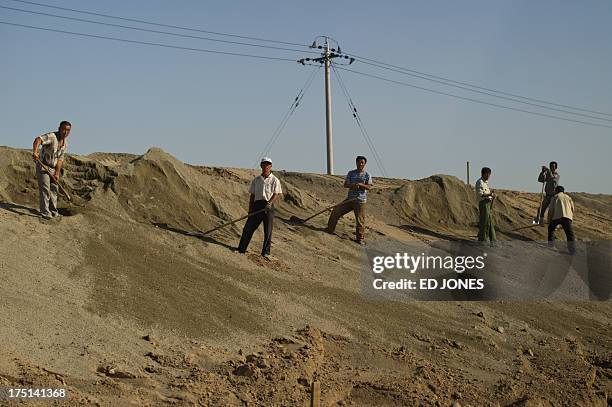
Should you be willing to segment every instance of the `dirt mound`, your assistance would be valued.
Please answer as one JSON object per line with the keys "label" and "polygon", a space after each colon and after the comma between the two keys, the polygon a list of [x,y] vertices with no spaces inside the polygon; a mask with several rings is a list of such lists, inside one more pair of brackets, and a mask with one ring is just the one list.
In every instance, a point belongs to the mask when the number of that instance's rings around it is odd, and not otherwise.
{"label": "dirt mound", "polygon": [[[124,209],[135,220],[152,224],[159,223],[166,223],[189,230],[205,229],[222,221],[243,215],[245,209],[239,204],[246,201],[242,183],[230,180],[215,182],[214,178],[204,178],[199,172],[159,149],[153,148],[133,161],[112,181],[111,188]],[[234,195],[243,196],[243,200],[236,200]],[[230,200],[228,195],[232,195]]]}
{"label": "dirt mound", "polygon": [[37,193],[37,184],[35,176],[34,164],[30,153],[5,147],[0,147],[0,199],[20,204],[28,203],[31,201],[30,197]]}
{"label": "dirt mound", "polygon": [[[256,233],[246,255],[235,252],[242,222],[202,238],[188,234],[246,214],[248,186],[258,170],[191,166],[154,147],[142,156],[102,153],[68,158],[63,179],[75,202],[60,201],[62,212],[74,215],[47,222],[36,217],[37,191],[30,151],[0,148],[0,156],[0,303],[4,312],[0,313],[0,384],[66,387],[72,396],[66,405],[308,405],[312,381],[321,383],[322,405],[387,406],[414,405],[466,405],[605,404],[610,379],[610,302],[568,303],[549,301],[537,303],[383,301],[364,295],[362,279],[364,252],[353,240],[354,222],[351,214],[339,222],[336,235],[323,234],[327,213],[302,225],[291,221],[292,214],[302,218],[344,199],[343,177],[277,171],[287,193],[277,210],[271,259],[258,256],[262,242],[261,230]],[[452,177],[439,175],[416,181],[379,179],[369,196],[367,241],[370,246],[380,239],[427,244],[434,240],[474,239],[477,208],[473,188]],[[539,202],[538,194],[499,190],[494,212],[504,239],[534,239],[544,237],[545,227],[510,231],[529,224]],[[577,205],[575,228],[579,239],[612,239],[611,196],[572,193]]]}
{"label": "dirt mound", "polygon": [[472,188],[454,177],[436,175],[428,178],[404,185],[395,190],[391,200],[400,216],[411,222],[419,224],[440,224],[446,226],[469,226],[477,217],[478,210],[476,198]]}

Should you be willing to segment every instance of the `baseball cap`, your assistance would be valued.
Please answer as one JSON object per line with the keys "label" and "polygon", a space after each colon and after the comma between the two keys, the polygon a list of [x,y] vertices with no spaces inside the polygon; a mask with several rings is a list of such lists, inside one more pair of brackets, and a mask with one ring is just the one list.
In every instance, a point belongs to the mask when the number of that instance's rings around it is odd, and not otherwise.
{"label": "baseball cap", "polygon": [[261,163],[267,162],[271,164],[272,164],[272,159],[268,157],[263,157],[260,162]]}

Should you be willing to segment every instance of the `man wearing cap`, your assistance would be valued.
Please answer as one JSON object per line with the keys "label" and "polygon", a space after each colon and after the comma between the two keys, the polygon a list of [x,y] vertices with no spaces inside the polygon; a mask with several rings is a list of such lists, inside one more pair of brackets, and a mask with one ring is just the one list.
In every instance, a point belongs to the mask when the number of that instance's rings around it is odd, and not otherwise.
{"label": "man wearing cap", "polygon": [[326,231],[329,233],[334,233],[338,220],[350,211],[354,211],[356,222],[356,242],[364,245],[366,212],[367,193],[371,188],[373,184],[372,178],[369,173],[364,170],[367,162],[367,158],[363,156],[356,156],[356,169],[349,171],[345,179],[344,187],[348,189],[348,194],[346,199],[342,205],[336,207],[331,213]]}
{"label": "man wearing cap", "polygon": [[238,248],[239,253],[245,253],[249,244],[253,234],[262,222],[264,223],[264,240],[261,255],[267,258],[270,254],[274,214],[274,204],[282,194],[281,182],[272,173],[272,160],[268,156],[261,159],[260,167],[262,171],[260,176],[258,176],[251,182],[249,190],[250,195],[249,204],[249,213],[257,212],[261,210],[261,212],[249,217],[244,227]]}
{"label": "man wearing cap", "polygon": [[[36,137],[33,143],[33,150],[32,155],[36,165],[36,173],[39,189],[39,209],[41,217],[47,220],[59,216],[57,205],[58,184],[65,155],[67,148],[67,138],[71,130],[71,123],[67,121],[62,121],[59,126],[58,131],[52,132]],[[41,167],[41,162],[49,168],[50,175]]]}
{"label": "man wearing cap", "polygon": [[573,255],[576,251],[575,246],[575,237],[572,225],[573,221],[574,203],[570,196],[566,194],[563,186],[556,186],[554,191],[555,193],[550,203],[548,210],[548,220],[549,224],[548,229],[548,237],[549,245],[552,246],[555,238],[555,231],[558,226],[562,227],[566,235],[568,249],[569,253]]}

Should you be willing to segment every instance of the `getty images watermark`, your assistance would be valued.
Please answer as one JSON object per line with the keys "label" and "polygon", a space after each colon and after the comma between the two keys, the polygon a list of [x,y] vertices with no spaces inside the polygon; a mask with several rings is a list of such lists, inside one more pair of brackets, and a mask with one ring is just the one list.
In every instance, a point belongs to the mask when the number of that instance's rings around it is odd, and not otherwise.
{"label": "getty images watermark", "polygon": [[524,241],[499,242],[495,248],[468,241],[409,242],[405,243],[388,240],[379,240],[369,244],[365,252],[367,257],[362,274],[362,285],[364,294],[371,297],[398,300],[499,300],[531,301],[547,299],[566,300],[609,300],[612,290],[612,241],[576,242],[576,254],[570,255],[565,248],[565,242],[559,242],[558,246],[549,246],[548,242]]}

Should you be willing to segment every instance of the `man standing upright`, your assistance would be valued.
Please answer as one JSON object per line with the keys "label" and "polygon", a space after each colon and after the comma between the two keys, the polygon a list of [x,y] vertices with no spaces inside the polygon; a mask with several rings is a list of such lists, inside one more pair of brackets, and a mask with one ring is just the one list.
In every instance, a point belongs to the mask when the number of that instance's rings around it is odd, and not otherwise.
{"label": "man standing upright", "polygon": [[495,194],[490,189],[488,185],[488,181],[491,175],[491,169],[487,167],[483,167],[481,170],[481,178],[478,179],[475,186],[475,190],[479,203],[479,227],[478,240],[482,242],[486,242],[493,245],[496,240],[496,236],[492,217],[491,208],[493,202],[495,198]]}
{"label": "man standing upright", "polygon": [[560,176],[557,171],[558,165],[556,161],[551,161],[548,169],[546,166],[542,166],[542,170],[538,177],[538,182],[544,183],[544,189],[545,195],[541,206],[538,211],[538,216],[535,223],[542,224],[544,220],[544,215],[546,210],[550,204],[552,199],[555,195],[555,189],[559,184]]}
{"label": "man standing upright", "polygon": [[[39,207],[40,215],[45,219],[49,219],[59,216],[57,205],[58,183],[60,179],[62,166],[67,148],[67,138],[71,130],[71,123],[67,121],[62,121],[59,126],[58,131],[52,132],[36,137],[33,143],[33,158],[36,164],[36,173],[39,189]],[[41,165],[41,163],[48,167],[50,174],[45,171]]]}
{"label": "man standing upright", "polygon": [[270,256],[274,214],[274,204],[282,194],[281,182],[272,173],[272,160],[267,157],[263,157],[260,164],[262,173],[251,182],[249,190],[250,194],[249,205],[249,213],[255,212],[261,210],[261,212],[249,217],[244,227],[238,248],[239,253],[245,253],[247,249],[253,234],[262,222],[264,223],[264,240],[261,254],[265,257]]}
{"label": "man standing upright", "polygon": [[550,207],[548,211],[548,219],[549,223],[548,230],[548,240],[550,245],[553,245],[555,231],[558,226],[561,225],[566,235],[568,250],[571,255],[575,254],[575,238],[572,225],[573,221],[574,204],[573,201],[569,195],[565,194],[564,187],[558,185],[555,189],[555,194],[550,203]]}
{"label": "man standing upright", "polygon": [[349,171],[345,179],[344,187],[348,189],[348,193],[345,203],[334,208],[329,218],[326,231],[329,233],[334,233],[338,220],[350,211],[354,211],[356,222],[356,242],[359,244],[365,244],[365,228],[367,193],[373,185],[372,178],[369,173],[365,171],[367,160],[365,156],[356,156],[356,169]]}

